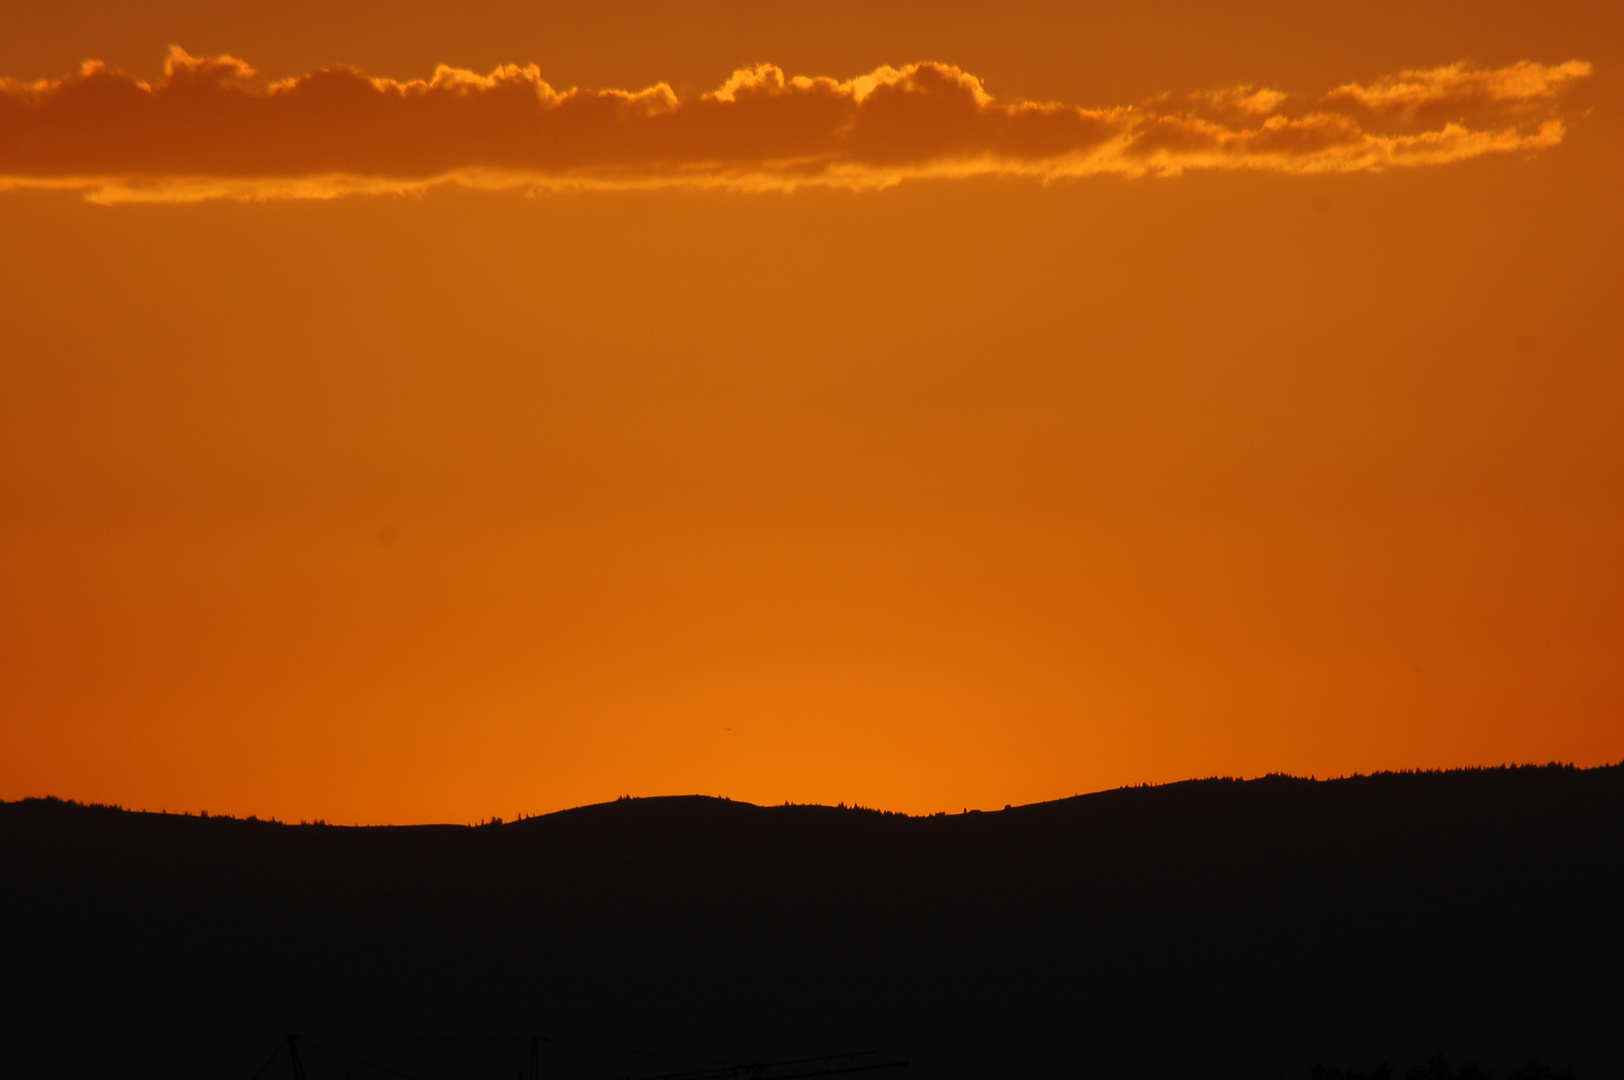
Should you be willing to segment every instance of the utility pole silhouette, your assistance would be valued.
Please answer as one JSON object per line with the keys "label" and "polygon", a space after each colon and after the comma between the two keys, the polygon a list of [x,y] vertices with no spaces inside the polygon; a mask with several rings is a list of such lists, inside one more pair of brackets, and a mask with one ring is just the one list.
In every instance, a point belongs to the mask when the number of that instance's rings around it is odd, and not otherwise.
{"label": "utility pole silhouette", "polygon": [[298,1036],[290,1034],[286,1040],[295,1080],[308,1080],[299,1052],[297,1042]]}

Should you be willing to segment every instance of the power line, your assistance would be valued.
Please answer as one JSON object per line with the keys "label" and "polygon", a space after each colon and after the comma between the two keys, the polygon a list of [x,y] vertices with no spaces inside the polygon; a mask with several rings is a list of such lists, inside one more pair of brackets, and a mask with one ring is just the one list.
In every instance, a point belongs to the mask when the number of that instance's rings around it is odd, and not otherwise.
{"label": "power line", "polygon": [[732,1063],[708,1058],[626,1047],[619,1047],[541,1035],[485,1034],[329,1034],[300,1037],[333,1041],[527,1041],[534,1040],[551,1044],[640,1057],[656,1058],[723,1068],[732,1067]]}
{"label": "power line", "polygon": [[336,1049],[314,1042],[309,1038],[305,1038],[306,1044],[326,1052],[392,1075],[404,1080],[419,1080],[419,1078]]}
{"label": "power line", "polygon": [[412,1075],[324,1044],[336,1041],[403,1042],[530,1042],[531,1080],[541,1080],[537,1048],[541,1042],[619,1054],[707,1064],[711,1068],[653,1077],[646,1080],[794,1080],[908,1066],[908,1061],[888,1058],[874,1051],[772,1063],[730,1064],[702,1058],[631,1049],[537,1035],[455,1034],[418,1034],[396,1035],[370,1034],[330,1034],[304,1037],[288,1035],[251,1079],[257,1080],[286,1047],[297,1080],[305,1080],[303,1065],[298,1052],[298,1042],[403,1080],[420,1080]]}

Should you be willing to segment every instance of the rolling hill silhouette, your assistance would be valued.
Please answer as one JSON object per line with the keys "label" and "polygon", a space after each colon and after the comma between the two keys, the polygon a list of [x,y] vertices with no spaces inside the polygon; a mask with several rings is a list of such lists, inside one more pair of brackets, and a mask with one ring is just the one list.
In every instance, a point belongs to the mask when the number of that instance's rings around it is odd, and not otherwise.
{"label": "rolling hill silhouette", "polygon": [[[556,1078],[664,1074],[700,1065],[581,1048],[577,1043],[654,1049],[696,1062],[774,1060],[875,1047],[912,1060],[912,1077],[1294,1077],[1352,1075],[1448,1054],[1504,1073],[1531,1056],[1589,1079],[1624,1075],[1624,765],[1585,770],[1553,766],[1367,776],[1319,782],[1281,777],[1124,789],[995,812],[913,818],[858,809],[752,805],[698,796],[624,800],[501,825],[354,828],[139,813],[44,799],[0,804],[0,914],[5,930],[0,1015],[0,1076],[250,1079],[285,1034],[549,1034],[577,1041],[547,1045],[541,1071]],[[420,1041],[308,1059],[311,1080],[387,1076],[360,1063],[376,1060],[409,1077],[514,1078],[525,1051],[501,1044]],[[281,1060],[263,1076],[290,1076]]]}

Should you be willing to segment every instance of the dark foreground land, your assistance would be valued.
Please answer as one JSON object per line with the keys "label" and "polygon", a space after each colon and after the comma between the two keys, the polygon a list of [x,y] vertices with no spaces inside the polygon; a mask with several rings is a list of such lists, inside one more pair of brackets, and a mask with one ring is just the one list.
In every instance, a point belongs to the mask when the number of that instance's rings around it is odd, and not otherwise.
{"label": "dark foreground land", "polygon": [[[825,807],[762,807],[698,797],[626,800],[498,826],[353,828],[142,814],[42,799],[0,805],[0,1076],[249,1080],[284,1034],[533,1034],[736,1062],[880,1048],[914,1063],[901,1077],[1308,1077],[1311,1067],[1404,1067],[1441,1052],[1505,1074],[1531,1056],[1590,1080],[1624,1076],[1624,765],[1590,770],[1548,767],[1309,780],[1206,781],[1115,791],[999,812],[918,818]],[[387,1078],[358,1060],[378,1061],[419,1080],[512,1080],[527,1064],[524,1044],[339,1041],[305,1054],[311,1080]],[[593,1078],[678,1072],[695,1064],[544,1043],[542,1075]],[[283,1056],[263,1076],[291,1077]]]}

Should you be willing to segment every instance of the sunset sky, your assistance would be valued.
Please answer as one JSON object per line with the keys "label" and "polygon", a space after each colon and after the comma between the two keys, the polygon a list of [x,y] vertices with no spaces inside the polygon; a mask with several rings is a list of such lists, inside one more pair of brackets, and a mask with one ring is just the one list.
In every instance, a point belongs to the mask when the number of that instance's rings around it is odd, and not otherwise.
{"label": "sunset sky", "polygon": [[999,807],[1147,780],[1624,758],[1624,6],[1606,2],[1081,3],[405,0],[17,0],[0,15],[0,799],[49,794],[142,807],[368,823],[478,820],[637,795],[698,792],[763,802],[849,802],[913,812]]}

